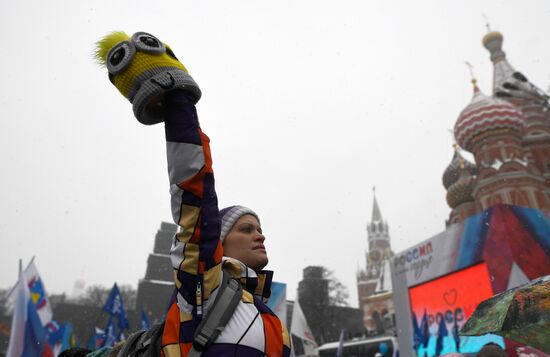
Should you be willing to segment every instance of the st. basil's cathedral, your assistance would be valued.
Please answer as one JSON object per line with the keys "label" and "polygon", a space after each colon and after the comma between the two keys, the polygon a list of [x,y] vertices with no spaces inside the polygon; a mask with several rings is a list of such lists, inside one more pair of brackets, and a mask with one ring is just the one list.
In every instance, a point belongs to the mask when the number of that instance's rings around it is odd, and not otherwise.
{"label": "st. basil's cathedral", "polygon": [[[505,204],[533,208],[544,211],[550,210],[550,118],[548,96],[534,85],[520,72],[515,70],[507,60],[505,53],[502,49],[503,37],[499,32],[489,32],[483,39],[483,44],[489,52],[494,66],[493,95],[489,96],[482,93],[477,86],[476,80],[472,79],[474,95],[471,101],[459,115],[454,128],[454,133],[457,143],[454,156],[443,176],[443,184],[447,191],[447,201],[452,210],[447,224],[459,223],[470,216],[498,204]],[[460,148],[473,154],[476,163],[466,161],[460,154]]]}
{"label": "st. basil's cathedral", "polygon": [[[478,88],[476,79],[472,76],[473,94],[471,101],[458,116],[454,128],[455,145],[452,160],[443,173],[443,185],[447,191],[446,199],[451,211],[446,223],[447,227],[464,222],[467,218],[498,205],[507,205],[532,208],[548,214],[550,210],[550,113],[549,96],[509,63],[502,48],[503,34],[491,30],[483,37],[482,44],[489,52],[494,68],[492,95],[486,95]],[[371,221],[367,224],[368,248],[366,269],[357,273],[358,298],[365,328],[371,334],[383,334],[394,328],[394,314],[389,267],[389,262],[393,254],[391,249],[388,223],[383,220],[377,201],[374,197]],[[463,150],[472,153],[475,163],[466,159]]]}

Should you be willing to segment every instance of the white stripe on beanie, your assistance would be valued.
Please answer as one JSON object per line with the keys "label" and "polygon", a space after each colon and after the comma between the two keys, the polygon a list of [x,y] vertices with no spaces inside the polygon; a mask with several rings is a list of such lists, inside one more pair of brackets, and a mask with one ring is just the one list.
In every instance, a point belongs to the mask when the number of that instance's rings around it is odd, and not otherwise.
{"label": "white stripe on beanie", "polygon": [[221,231],[220,238],[223,244],[223,242],[229,232],[233,227],[237,220],[244,215],[249,214],[255,217],[259,221],[259,217],[254,211],[249,208],[242,206],[237,205],[235,206],[228,207],[220,211]]}

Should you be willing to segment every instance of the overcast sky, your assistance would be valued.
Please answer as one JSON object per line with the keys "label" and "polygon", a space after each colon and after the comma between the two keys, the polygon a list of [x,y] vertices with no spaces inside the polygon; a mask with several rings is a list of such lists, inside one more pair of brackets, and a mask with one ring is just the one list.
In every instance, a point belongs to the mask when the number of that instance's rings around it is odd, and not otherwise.
{"label": "overcast sky", "polygon": [[106,72],[91,59],[94,42],[109,31],[148,31],[170,45],[202,89],[203,96],[197,107],[202,128],[210,136],[220,207],[239,203],[255,209],[261,217],[275,280],[288,283],[288,298],[293,300],[304,266],[327,265],[349,289],[353,307],[357,304],[355,276],[358,267],[364,267],[367,242],[366,224],[372,211],[372,189],[374,185],[384,219],[389,223],[393,250],[399,252],[442,231],[449,213],[441,177],[453,154],[450,128],[473,94],[465,61],[472,62],[481,90],[491,93],[492,65],[480,41],[487,31],[483,14],[489,19],[491,28],[504,34],[504,49],[512,65],[545,91],[550,83],[550,49],[548,45],[550,6],[549,1],[421,1],[347,0],[119,1],[4,1],[0,15],[2,85],[0,89],[0,289],[15,283],[19,257],[27,264],[33,255],[49,293],[72,292],[75,279],[84,278],[88,285],[132,284],[144,277],[147,259],[161,221],[171,221],[163,126],[144,127],[134,119],[131,106],[108,81]]}

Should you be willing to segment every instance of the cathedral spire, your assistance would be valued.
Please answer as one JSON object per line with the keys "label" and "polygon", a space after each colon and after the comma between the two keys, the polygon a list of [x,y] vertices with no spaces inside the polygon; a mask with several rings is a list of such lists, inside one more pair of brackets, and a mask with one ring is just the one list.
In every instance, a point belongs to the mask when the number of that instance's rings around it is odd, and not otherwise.
{"label": "cathedral spire", "polygon": [[490,57],[494,66],[493,89],[493,94],[498,97],[508,99],[516,99],[532,101],[544,104],[548,101],[548,96],[541,90],[533,84],[520,72],[516,71],[512,65],[507,60],[504,51],[502,50],[503,36],[500,32],[492,31],[485,35],[483,39],[483,45],[490,53]]}
{"label": "cathedral spire", "polygon": [[502,50],[503,36],[500,32],[495,31],[491,31],[484,36],[482,42],[485,48],[489,51],[491,60],[494,66],[493,89],[493,93],[495,94],[503,90],[503,84],[513,78],[513,76],[516,71],[507,60],[505,52]]}

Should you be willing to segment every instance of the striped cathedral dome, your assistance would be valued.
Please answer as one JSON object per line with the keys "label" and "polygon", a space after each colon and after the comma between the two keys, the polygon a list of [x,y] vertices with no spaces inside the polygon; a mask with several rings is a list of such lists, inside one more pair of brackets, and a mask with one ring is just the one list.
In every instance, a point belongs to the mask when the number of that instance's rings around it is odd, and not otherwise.
{"label": "striped cathedral dome", "polygon": [[521,111],[513,105],[503,100],[484,95],[474,83],[474,95],[471,102],[460,114],[456,122],[454,130],[454,134],[459,145],[466,150],[472,152],[474,141],[482,134],[487,134],[491,132],[505,130],[513,130],[519,133],[523,132],[524,120]]}
{"label": "striped cathedral dome", "polygon": [[450,163],[444,172],[442,179],[444,187],[448,190],[453,184],[457,182],[460,177],[462,169],[461,166],[462,166],[473,176],[477,175],[477,166],[473,163],[467,160],[465,160],[458,150],[459,150],[456,144],[455,147],[455,151],[452,159]]}
{"label": "striped cathedral dome", "polygon": [[470,173],[469,169],[465,167],[465,162],[463,159],[459,168],[460,171],[458,180],[449,187],[447,192],[446,199],[449,206],[454,209],[461,204],[467,202],[474,202],[473,192],[475,184],[475,177]]}

